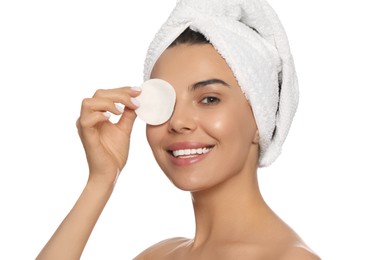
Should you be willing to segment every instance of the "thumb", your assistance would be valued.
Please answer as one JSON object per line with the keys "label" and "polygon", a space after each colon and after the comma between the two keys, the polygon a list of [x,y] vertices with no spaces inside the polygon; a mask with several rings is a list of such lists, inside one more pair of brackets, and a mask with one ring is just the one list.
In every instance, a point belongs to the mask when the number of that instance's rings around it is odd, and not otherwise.
{"label": "thumb", "polygon": [[121,116],[119,120],[116,125],[118,125],[116,126],[127,134],[130,135],[131,132],[133,127],[134,122],[137,116],[134,110],[128,109],[130,108],[125,107],[124,111]]}

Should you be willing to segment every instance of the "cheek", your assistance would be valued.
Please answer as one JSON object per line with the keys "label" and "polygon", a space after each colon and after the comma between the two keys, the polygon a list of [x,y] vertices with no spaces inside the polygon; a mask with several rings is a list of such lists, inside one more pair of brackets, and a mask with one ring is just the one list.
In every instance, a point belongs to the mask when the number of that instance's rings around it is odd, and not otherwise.
{"label": "cheek", "polygon": [[148,143],[152,150],[155,148],[159,141],[158,142],[160,134],[158,133],[160,132],[158,128],[154,126],[147,125],[146,128],[146,136]]}
{"label": "cheek", "polygon": [[152,133],[151,135],[151,131],[150,128],[147,124],[146,129],[146,137],[149,144],[150,145]]}
{"label": "cheek", "polygon": [[207,129],[212,133],[215,133],[216,136],[223,136],[231,134],[234,127],[234,122],[235,120],[227,113],[222,114],[220,113],[212,113],[205,115],[204,120],[202,120],[202,124],[207,125]]}
{"label": "cheek", "polygon": [[252,113],[249,107],[247,109],[237,108],[233,107],[222,111],[217,111],[209,112],[202,116],[200,122],[209,133],[213,135],[218,139],[224,137],[232,137],[241,139],[244,137],[251,138],[253,133],[256,131],[256,125],[253,118]]}

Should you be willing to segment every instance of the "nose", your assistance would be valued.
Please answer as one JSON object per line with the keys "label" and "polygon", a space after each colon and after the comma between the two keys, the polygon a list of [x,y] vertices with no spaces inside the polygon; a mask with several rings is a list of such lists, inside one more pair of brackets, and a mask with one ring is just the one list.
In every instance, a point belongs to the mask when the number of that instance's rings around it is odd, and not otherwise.
{"label": "nose", "polygon": [[196,128],[197,127],[195,111],[191,105],[180,104],[180,102],[176,102],[173,114],[172,115],[168,122],[169,126],[169,132],[171,133],[182,134],[189,133],[193,132]]}

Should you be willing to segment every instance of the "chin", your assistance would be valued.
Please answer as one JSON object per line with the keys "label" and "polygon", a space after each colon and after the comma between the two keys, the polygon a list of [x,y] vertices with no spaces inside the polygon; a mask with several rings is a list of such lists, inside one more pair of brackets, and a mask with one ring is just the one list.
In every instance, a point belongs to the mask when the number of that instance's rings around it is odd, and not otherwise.
{"label": "chin", "polygon": [[210,173],[204,171],[200,172],[196,170],[192,171],[187,169],[186,171],[181,170],[169,170],[162,168],[162,169],[166,176],[171,182],[174,186],[181,190],[185,191],[194,192],[205,190],[210,188],[215,185],[213,184],[216,180],[212,180]]}
{"label": "chin", "polygon": [[209,187],[209,186],[192,183],[176,183],[172,181],[173,185],[177,188],[183,191],[192,192],[190,193],[206,190],[211,187]]}

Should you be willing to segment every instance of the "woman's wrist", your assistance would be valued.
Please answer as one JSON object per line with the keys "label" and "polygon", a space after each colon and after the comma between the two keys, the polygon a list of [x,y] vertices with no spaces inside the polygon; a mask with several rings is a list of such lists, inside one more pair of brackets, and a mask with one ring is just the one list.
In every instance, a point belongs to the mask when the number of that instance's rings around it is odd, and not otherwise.
{"label": "woman's wrist", "polygon": [[94,178],[98,176],[91,174],[84,189],[76,203],[65,219],[41,252],[37,258],[38,259],[79,259],[90,235],[99,217],[111,195],[116,181],[109,181],[109,178]]}
{"label": "woman's wrist", "polygon": [[92,172],[89,173],[89,177],[86,185],[92,188],[101,189],[114,188],[115,185],[120,173],[119,169],[115,171],[117,172],[102,173]]}

